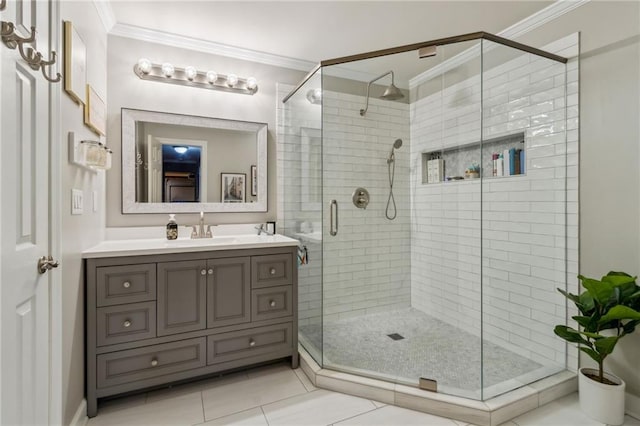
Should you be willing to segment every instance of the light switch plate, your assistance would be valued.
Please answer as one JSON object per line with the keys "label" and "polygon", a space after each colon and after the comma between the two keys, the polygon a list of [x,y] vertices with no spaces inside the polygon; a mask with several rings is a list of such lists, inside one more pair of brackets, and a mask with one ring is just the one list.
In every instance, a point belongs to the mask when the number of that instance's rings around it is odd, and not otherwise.
{"label": "light switch plate", "polygon": [[98,191],[95,191],[95,189],[92,193],[93,211],[93,212],[97,212],[98,210]]}
{"label": "light switch plate", "polygon": [[83,191],[79,189],[72,189],[72,193],[71,202],[72,203],[71,210],[71,215],[79,215],[83,214]]}

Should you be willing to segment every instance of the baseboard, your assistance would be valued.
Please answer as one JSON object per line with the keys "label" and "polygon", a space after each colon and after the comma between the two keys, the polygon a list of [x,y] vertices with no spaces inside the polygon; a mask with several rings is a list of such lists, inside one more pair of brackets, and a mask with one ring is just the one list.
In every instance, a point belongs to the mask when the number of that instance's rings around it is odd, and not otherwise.
{"label": "baseboard", "polygon": [[627,392],[625,400],[625,410],[627,414],[637,419],[640,419],[640,397],[631,394]]}
{"label": "baseboard", "polygon": [[78,407],[70,423],[70,426],[86,426],[89,420],[86,414],[87,406],[86,401],[87,400],[83,398]]}

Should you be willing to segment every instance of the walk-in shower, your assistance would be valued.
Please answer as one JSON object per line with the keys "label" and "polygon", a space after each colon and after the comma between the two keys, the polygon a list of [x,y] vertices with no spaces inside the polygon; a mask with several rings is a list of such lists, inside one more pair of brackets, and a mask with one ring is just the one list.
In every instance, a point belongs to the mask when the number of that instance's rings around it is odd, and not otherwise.
{"label": "walk-in shower", "polygon": [[[553,335],[554,324],[566,323],[566,302],[556,288],[567,288],[568,278],[577,274],[577,94],[577,59],[568,62],[562,55],[577,45],[573,39],[539,50],[485,33],[474,33],[321,62],[297,87],[279,85],[278,137],[279,229],[308,247],[310,262],[299,266],[299,338],[303,346],[321,367],[419,387],[422,378],[436,383],[439,392],[483,400],[564,370],[573,359],[564,342]],[[368,191],[368,208],[355,207],[352,197],[356,188]],[[321,92],[321,102],[311,102],[306,94]],[[392,86],[376,81],[390,77]],[[397,95],[384,97],[391,86]]]}

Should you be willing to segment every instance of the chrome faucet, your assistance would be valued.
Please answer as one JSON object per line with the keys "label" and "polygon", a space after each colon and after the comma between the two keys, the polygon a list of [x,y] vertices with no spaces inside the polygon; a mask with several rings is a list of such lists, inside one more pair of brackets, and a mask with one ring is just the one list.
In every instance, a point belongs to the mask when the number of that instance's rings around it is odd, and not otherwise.
{"label": "chrome faucet", "polygon": [[187,227],[191,227],[192,229],[191,235],[191,239],[212,238],[213,234],[211,229],[211,225],[207,225],[207,229],[205,233],[204,213],[200,211],[200,219],[198,225],[187,225]]}

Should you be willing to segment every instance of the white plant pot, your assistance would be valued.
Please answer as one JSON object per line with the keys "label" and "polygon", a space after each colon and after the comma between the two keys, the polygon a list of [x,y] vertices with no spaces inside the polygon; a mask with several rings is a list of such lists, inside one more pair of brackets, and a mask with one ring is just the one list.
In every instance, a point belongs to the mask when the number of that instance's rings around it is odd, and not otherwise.
{"label": "white plant pot", "polygon": [[624,421],[625,401],[625,382],[616,376],[605,372],[604,377],[617,384],[611,385],[603,384],[591,379],[584,374],[585,372],[592,374],[598,375],[598,370],[590,368],[581,368],[579,372],[579,397],[581,409],[590,417],[599,422],[609,425],[622,425]]}

